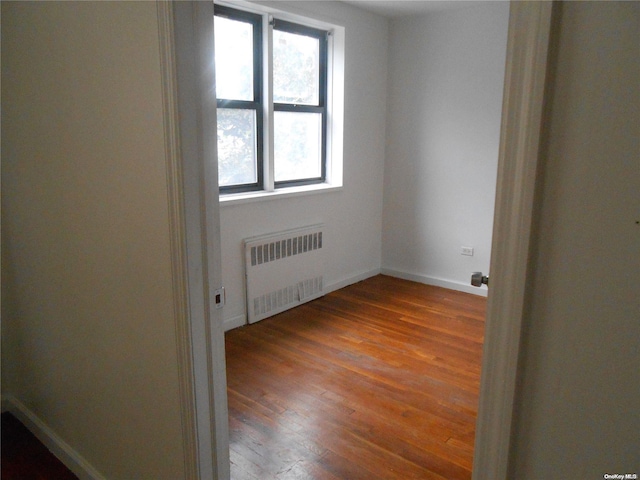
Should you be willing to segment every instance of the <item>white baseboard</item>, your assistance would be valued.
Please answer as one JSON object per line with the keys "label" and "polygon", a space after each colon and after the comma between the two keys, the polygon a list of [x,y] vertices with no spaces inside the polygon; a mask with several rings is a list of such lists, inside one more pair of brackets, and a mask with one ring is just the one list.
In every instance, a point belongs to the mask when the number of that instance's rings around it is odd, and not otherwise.
{"label": "white baseboard", "polygon": [[32,433],[68,468],[81,480],[107,480],[93,466],[59,436],[35,414],[16,398],[11,395],[2,395],[2,412],[8,411],[12,414]]}
{"label": "white baseboard", "polygon": [[[424,275],[409,273],[386,268],[380,269],[372,269],[338,281],[325,286],[325,293],[329,293],[367,279],[376,275],[382,274],[429,285],[437,286],[449,289],[486,297],[488,293],[487,286],[475,287],[459,282],[441,279]],[[225,332],[243,326],[247,324],[246,315],[239,315],[223,320],[223,328]]]}
{"label": "white baseboard", "polygon": [[223,320],[223,328],[224,332],[246,325],[247,323],[246,315],[239,315]]}
{"label": "white baseboard", "polygon": [[488,290],[486,286],[478,287],[474,287],[469,284],[432,277],[425,275],[409,273],[386,268],[382,268],[381,271],[382,274],[416,282],[440,287],[486,297],[488,294]]}
{"label": "white baseboard", "polygon": [[[379,274],[381,273],[380,269],[375,269],[366,271],[331,284],[325,286],[325,294],[345,287],[361,281]],[[223,320],[223,329],[225,332],[243,326],[247,324],[246,315],[239,315]]]}
{"label": "white baseboard", "polygon": [[[326,294],[354,284],[375,276],[380,273],[380,268],[365,271],[358,274],[330,284],[325,286],[324,294]],[[230,330],[247,325],[247,315],[238,315],[222,321],[222,327],[226,333]]]}
{"label": "white baseboard", "polygon": [[367,279],[381,273],[380,268],[362,272],[358,274],[339,281],[333,283],[326,286],[325,291],[327,293],[334,291]]}

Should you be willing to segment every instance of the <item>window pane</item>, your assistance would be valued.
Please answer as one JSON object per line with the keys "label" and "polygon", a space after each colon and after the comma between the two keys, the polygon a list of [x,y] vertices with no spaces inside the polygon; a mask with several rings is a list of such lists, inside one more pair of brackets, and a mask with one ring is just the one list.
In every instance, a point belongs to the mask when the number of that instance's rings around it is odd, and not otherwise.
{"label": "window pane", "polygon": [[215,46],[216,98],[253,101],[253,28],[251,24],[222,17],[216,16],[214,20]]}
{"label": "window pane", "polygon": [[319,89],[319,39],[297,34],[274,30],[273,35],[273,98],[276,103],[292,103],[311,105],[318,105],[319,99],[318,95]]}
{"label": "window pane", "polygon": [[302,179],[317,178],[321,177],[322,114],[314,113],[274,112],[274,132],[275,178],[276,182]]}
{"label": "window pane", "polygon": [[218,173],[220,186],[227,186],[253,183],[257,182],[256,139],[256,112],[251,110],[217,108],[217,129],[218,151]]}

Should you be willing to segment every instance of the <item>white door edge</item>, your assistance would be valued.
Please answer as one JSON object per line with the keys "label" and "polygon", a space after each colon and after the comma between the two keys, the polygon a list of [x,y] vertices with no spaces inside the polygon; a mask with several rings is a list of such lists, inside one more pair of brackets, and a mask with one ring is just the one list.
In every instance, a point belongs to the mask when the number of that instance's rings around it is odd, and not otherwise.
{"label": "white door edge", "polygon": [[474,453],[473,480],[507,480],[510,454],[512,424],[519,353],[524,310],[525,292],[539,155],[553,3],[544,1],[526,2],[511,2],[510,10],[499,160],[490,270],[491,282],[488,297],[479,405]]}

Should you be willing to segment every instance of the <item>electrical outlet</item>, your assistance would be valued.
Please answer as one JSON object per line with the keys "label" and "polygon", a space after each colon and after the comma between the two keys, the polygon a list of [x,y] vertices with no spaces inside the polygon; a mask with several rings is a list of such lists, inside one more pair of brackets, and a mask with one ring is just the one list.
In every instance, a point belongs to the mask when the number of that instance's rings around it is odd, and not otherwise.
{"label": "electrical outlet", "polygon": [[462,255],[473,256],[474,252],[474,251],[473,247],[468,247],[462,246],[461,249],[461,253]]}
{"label": "electrical outlet", "polygon": [[223,308],[226,302],[226,299],[225,288],[223,287],[220,288],[215,290],[214,293],[215,309],[219,309]]}

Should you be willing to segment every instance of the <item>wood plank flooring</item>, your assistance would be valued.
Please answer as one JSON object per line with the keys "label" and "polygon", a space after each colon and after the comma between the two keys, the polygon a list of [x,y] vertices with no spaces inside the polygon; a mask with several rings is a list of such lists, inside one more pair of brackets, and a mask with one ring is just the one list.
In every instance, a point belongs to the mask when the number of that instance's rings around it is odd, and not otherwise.
{"label": "wood plank flooring", "polygon": [[385,479],[470,479],[478,399],[486,298],[380,275],[332,293],[322,298],[256,324],[227,332],[226,339],[232,480],[305,479]]}

